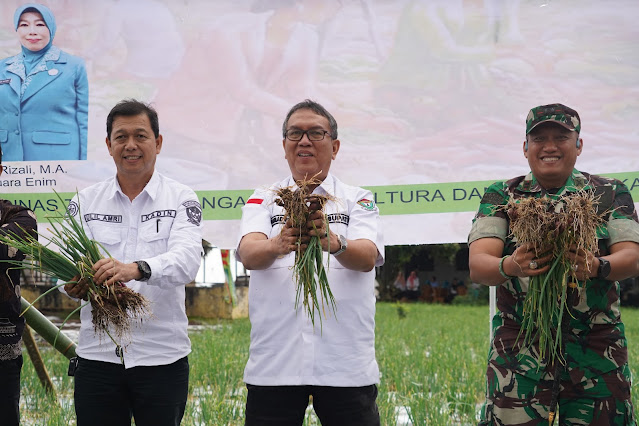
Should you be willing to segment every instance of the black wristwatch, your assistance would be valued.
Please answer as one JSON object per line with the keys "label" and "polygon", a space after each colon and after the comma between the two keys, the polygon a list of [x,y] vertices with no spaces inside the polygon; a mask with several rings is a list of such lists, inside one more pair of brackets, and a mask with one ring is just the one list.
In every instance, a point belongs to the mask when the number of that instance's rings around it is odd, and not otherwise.
{"label": "black wristwatch", "polygon": [[138,269],[142,275],[142,277],[137,281],[148,281],[150,278],[152,273],[151,269],[149,265],[146,261],[135,261],[136,265],[137,263]]}
{"label": "black wristwatch", "polygon": [[602,257],[598,257],[597,259],[598,259],[600,263],[597,272],[597,278],[604,278],[604,279],[608,277],[611,271],[611,269],[610,262]]}

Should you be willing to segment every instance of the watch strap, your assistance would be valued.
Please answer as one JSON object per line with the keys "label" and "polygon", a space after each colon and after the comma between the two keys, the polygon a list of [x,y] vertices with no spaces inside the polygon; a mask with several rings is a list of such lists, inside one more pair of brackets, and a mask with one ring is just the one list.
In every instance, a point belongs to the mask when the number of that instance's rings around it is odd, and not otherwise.
{"label": "watch strap", "polygon": [[599,262],[599,266],[597,272],[597,278],[603,278],[603,279],[607,278],[610,273],[610,263],[608,260],[601,257],[598,257]]}
{"label": "watch strap", "polygon": [[344,252],[347,248],[347,241],[345,237],[343,235],[339,234],[338,235],[338,239],[340,243],[340,247],[334,254],[333,252],[333,256],[337,256]]}
{"label": "watch strap", "polygon": [[151,271],[150,267],[146,261],[135,261],[142,276],[138,281],[147,281],[150,279],[151,275]]}

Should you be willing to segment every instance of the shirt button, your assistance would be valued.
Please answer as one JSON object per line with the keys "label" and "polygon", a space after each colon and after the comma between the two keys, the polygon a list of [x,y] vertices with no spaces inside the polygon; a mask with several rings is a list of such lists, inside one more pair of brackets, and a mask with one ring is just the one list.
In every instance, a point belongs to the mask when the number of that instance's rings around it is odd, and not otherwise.
{"label": "shirt button", "polygon": [[17,136],[19,134],[19,130],[15,130],[14,134],[15,133]]}

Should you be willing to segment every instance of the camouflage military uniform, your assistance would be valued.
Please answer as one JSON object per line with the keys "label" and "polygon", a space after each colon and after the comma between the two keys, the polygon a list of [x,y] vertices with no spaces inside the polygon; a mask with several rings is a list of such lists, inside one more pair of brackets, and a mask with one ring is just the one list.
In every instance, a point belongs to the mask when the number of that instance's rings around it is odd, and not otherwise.
{"label": "camouflage military uniform", "polygon": [[[628,363],[627,344],[619,309],[619,284],[605,279],[589,279],[583,290],[569,289],[570,318],[564,336],[566,368],[561,372],[559,403],[559,424],[566,425],[635,425],[630,393],[630,374]],[[497,314],[493,320],[493,338],[489,353],[487,375],[487,399],[482,410],[481,425],[535,425],[548,424],[548,413],[555,370],[538,357],[537,348],[524,349],[518,336],[522,318],[524,300],[528,285],[528,278],[513,278],[497,287]],[[623,241],[639,242],[639,225],[633,202],[627,187],[618,181],[573,170],[565,185],[553,194],[547,193],[537,182],[532,173],[504,182],[495,183],[488,188],[482,200],[469,236],[469,243],[483,237],[496,237],[505,241],[504,255],[512,254],[517,245],[508,231],[509,227],[505,212],[496,208],[507,203],[510,198],[539,197],[545,196],[554,198],[579,190],[592,190],[599,198],[599,211],[606,212],[606,222],[597,231],[601,256],[609,254],[608,246]]]}

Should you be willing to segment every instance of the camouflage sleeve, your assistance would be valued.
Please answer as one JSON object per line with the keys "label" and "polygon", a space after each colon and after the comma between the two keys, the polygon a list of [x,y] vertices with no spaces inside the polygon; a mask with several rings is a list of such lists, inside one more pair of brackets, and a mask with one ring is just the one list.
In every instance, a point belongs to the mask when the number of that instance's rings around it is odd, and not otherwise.
{"label": "camouflage sleeve", "polygon": [[498,207],[503,206],[508,202],[507,188],[504,182],[496,182],[489,186],[483,196],[477,213],[473,221],[470,233],[468,239],[468,245],[477,239],[490,237],[495,238],[500,238],[504,243],[508,233],[508,224],[505,212]]}
{"label": "camouflage sleeve", "polygon": [[609,236],[607,243],[608,247],[619,242],[629,241],[639,243],[639,222],[632,197],[626,185],[615,179],[614,186],[614,201],[612,206],[612,210],[607,225]]}

